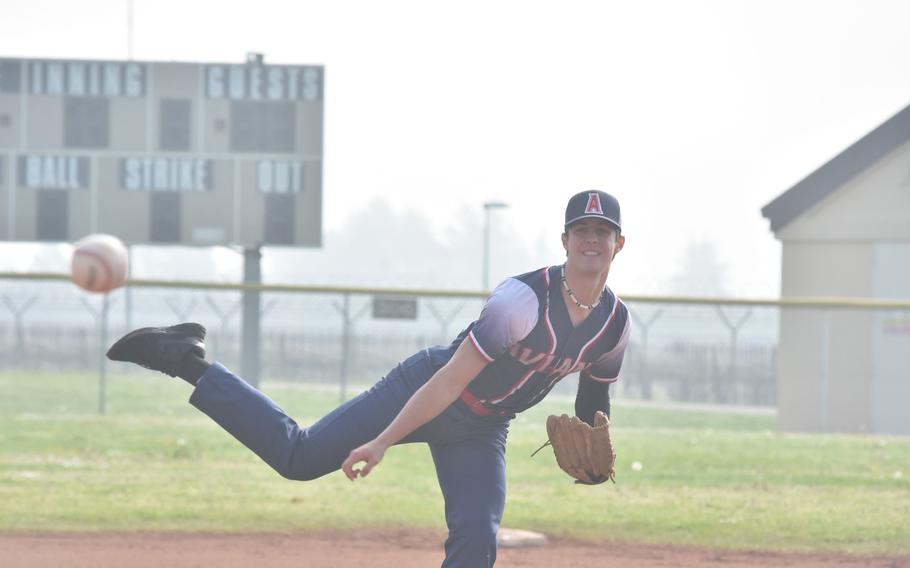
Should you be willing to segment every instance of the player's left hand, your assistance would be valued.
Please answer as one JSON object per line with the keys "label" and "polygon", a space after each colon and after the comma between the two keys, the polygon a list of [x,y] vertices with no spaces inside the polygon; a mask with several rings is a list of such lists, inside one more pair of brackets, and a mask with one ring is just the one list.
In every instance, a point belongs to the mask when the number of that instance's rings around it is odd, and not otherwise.
{"label": "player's left hand", "polygon": [[[369,473],[382,459],[387,447],[375,439],[351,451],[343,463],[341,467],[343,471],[350,481],[354,481],[358,476],[362,477],[366,477]],[[365,462],[365,465],[360,468],[353,467],[360,462]]]}

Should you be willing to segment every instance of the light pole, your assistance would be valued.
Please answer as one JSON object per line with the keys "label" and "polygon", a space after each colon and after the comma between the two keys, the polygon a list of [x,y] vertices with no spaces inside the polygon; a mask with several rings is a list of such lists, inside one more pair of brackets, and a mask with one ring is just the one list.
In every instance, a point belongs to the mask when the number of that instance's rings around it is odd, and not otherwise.
{"label": "light pole", "polygon": [[482,283],[484,292],[489,290],[489,271],[490,249],[490,230],[491,210],[498,209],[503,209],[509,206],[504,202],[494,201],[483,203],[484,213],[483,257],[482,274]]}

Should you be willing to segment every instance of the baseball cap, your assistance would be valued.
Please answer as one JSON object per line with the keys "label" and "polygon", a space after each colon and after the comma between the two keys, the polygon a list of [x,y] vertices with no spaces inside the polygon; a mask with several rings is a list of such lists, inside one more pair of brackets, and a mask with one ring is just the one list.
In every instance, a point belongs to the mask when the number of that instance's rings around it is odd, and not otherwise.
{"label": "baseball cap", "polygon": [[594,190],[588,190],[576,194],[569,200],[565,214],[565,227],[569,226],[577,221],[587,218],[597,218],[605,220],[621,231],[621,218],[619,202],[615,197],[602,191]]}

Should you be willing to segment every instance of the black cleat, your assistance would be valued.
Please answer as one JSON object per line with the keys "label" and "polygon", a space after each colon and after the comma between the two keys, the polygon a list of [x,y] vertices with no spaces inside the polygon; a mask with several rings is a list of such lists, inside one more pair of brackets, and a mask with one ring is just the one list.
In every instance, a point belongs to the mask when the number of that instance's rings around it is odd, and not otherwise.
{"label": "black cleat", "polygon": [[107,352],[107,358],[114,361],[132,362],[146,368],[162,372],[172,376],[177,376],[181,361],[187,353],[192,353],[204,359],[205,355],[205,345],[204,341],[206,330],[200,323],[183,323],[169,327],[147,327],[130,332],[113,344]]}

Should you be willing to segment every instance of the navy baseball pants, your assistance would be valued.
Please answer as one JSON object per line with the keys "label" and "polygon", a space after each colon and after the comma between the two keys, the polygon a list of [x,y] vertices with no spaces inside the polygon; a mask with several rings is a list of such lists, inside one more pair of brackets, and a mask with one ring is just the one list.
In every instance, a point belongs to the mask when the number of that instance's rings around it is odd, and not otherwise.
{"label": "navy baseball pants", "polygon": [[[296,480],[311,480],[337,470],[351,450],[375,438],[395,417],[414,392],[430,378],[435,370],[425,350],[406,360],[367,391],[343,404],[309,427],[302,428],[269,398],[216,362],[201,378],[190,399],[191,403],[210,417],[284,477]],[[445,502],[445,511],[449,534],[445,544],[444,568],[490,568],[496,560],[496,536],[504,509],[505,497],[505,448],[509,419],[502,417],[480,417],[456,402],[436,418],[413,432],[399,443],[425,442],[429,444]]]}

